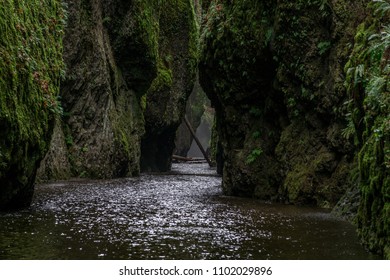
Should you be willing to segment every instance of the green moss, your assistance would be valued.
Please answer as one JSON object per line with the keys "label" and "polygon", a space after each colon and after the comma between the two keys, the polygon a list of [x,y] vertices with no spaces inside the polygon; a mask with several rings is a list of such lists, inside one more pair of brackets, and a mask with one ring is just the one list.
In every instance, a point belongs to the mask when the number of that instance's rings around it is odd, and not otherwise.
{"label": "green moss", "polygon": [[158,69],[157,77],[153,82],[150,91],[157,91],[162,88],[171,88],[173,81],[173,74],[172,70],[173,64],[173,57],[178,55],[177,50],[171,49],[170,40],[176,36],[180,36],[181,30],[184,28],[188,29],[188,38],[183,38],[185,44],[187,45],[184,52],[187,58],[188,67],[193,74],[196,72],[199,53],[198,40],[199,42],[199,27],[197,23],[193,3],[193,1],[185,0],[164,0],[158,5],[159,15],[159,21],[160,31],[159,29]]}
{"label": "green moss", "polygon": [[[141,165],[144,170],[155,170],[164,171],[170,169],[171,165],[171,157],[174,147],[174,141],[176,129],[180,124],[185,108],[187,99],[192,91],[196,76],[196,72],[198,55],[198,29],[196,16],[194,10],[194,4],[192,0],[161,0],[153,7],[157,11],[158,19],[158,51],[156,63],[157,68],[156,77],[147,92],[147,100],[146,109],[144,113],[146,126],[146,133],[143,139],[142,146],[142,150]],[[158,139],[158,144],[156,147],[156,139]]]}
{"label": "green moss", "polygon": [[[128,87],[134,89],[136,94],[140,97],[145,94],[150,85],[152,80],[156,77],[157,71],[157,64],[159,41],[159,16],[158,1],[148,0],[135,0],[125,8],[121,8],[119,4],[117,8],[120,9],[112,14],[104,15],[112,19],[103,23],[109,32],[112,40],[112,45],[118,65],[122,70]],[[85,13],[91,10],[86,7],[80,12]],[[92,16],[91,20],[98,21],[100,17]],[[89,19],[83,20],[82,26],[83,28]],[[98,23],[96,22],[90,29],[94,28]],[[112,2],[111,5],[117,5]]]}
{"label": "green moss", "polygon": [[146,94],[144,95],[140,98],[140,106],[143,112],[144,111],[145,111],[147,104],[147,96]]}
{"label": "green moss", "polygon": [[15,129],[15,137],[25,140],[39,141],[47,129],[48,120],[53,113],[60,112],[58,99],[60,77],[63,73],[64,66],[62,58],[62,38],[65,15],[59,1],[47,0],[44,4],[40,1],[8,1],[2,1],[0,9],[0,35],[2,39],[0,47],[1,58],[0,63],[1,74],[0,81],[0,118],[3,122],[8,123]]}
{"label": "green moss", "polygon": [[[389,84],[388,79],[390,72],[390,63],[388,54],[390,47],[390,40],[385,39],[390,36],[390,30],[389,15],[376,18],[369,18],[358,28],[353,51],[349,61],[346,65],[345,70],[347,74],[346,86],[351,98],[350,109],[353,124],[357,140],[357,147],[360,151],[358,158],[360,177],[361,200],[358,215],[359,232],[366,245],[372,250],[382,255],[386,258],[390,258],[389,252],[390,236],[390,215],[389,211],[390,173],[389,155],[390,149],[390,113]],[[373,4],[374,8],[378,9],[379,3]]]}
{"label": "green moss", "polygon": [[129,155],[130,152],[130,145],[129,140],[124,131],[120,131],[121,135],[121,140],[120,140],[125,150]]}
{"label": "green moss", "polygon": [[[35,175],[36,166],[47,150],[49,138],[54,122],[54,116],[63,112],[58,99],[60,78],[64,76],[64,65],[62,57],[62,44],[63,30],[66,17],[61,1],[53,0],[42,0],[21,1],[3,0],[0,6],[0,133],[0,185],[4,186],[3,190],[12,185],[26,187]],[[17,176],[12,179],[6,177],[9,171]],[[4,203],[0,194],[0,204]],[[13,191],[18,194],[18,189]]]}
{"label": "green moss", "polygon": [[161,90],[171,87],[173,82],[172,71],[172,69],[168,68],[162,63],[160,62],[159,64],[157,76],[153,81],[151,86],[148,90],[154,92]]}
{"label": "green moss", "polygon": [[311,172],[307,166],[303,165],[295,167],[295,169],[287,174],[284,184],[284,190],[287,194],[289,201],[299,204],[305,204],[309,203],[308,198],[311,198],[307,194],[313,193],[313,182],[310,182],[310,178],[312,177]]}
{"label": "green moss", "polygon": [[136,30],[136,34],[142,36],[143,41],[147,43],[153,57],[157,57],[158,53],[158,15],[155,9],[156,1],[148,0],[138,0],[134,2],[138,8],[138,12],[136,13],[137,17],[137,23],[138,30]]}
{"label": "green moss", "polygon": [[144,121],[143,117],[138,117],[143,115],[144,106],[146,106],[146,95],[141,97],[141,107],[133,96],[131,101],[128,95],[120,94],[116,100],[116,109],[110,113],[110,122],[111,120],[115,138],[113,144],[119,147],[115,150],[119,150],[124,155],[117,158],[125,162],[126,170],[119,170],[115,176],[138,176],[140,171],[139,166],[140,151],[139,146],[140,138],[143,133]]}
{"label": "green moss", "polygon": [[198,71],[198,64],[200,53],[199,43],[200,31],[200,27],[197,20],[196,19],[195,8],[193,2],[194,1],[190,1],[189,16],[187,20],[190,28],[189,29],[189,46],[188,51],[189,49],[188,64],[190,69],[194,77],[194,73]]}
{"label": "green moss", "polygon": [[[47,122],[51,114],[59,111],[59,103],[57,99],[59,88],[60,76],[63,72],[64,66],[62,58],[62,40],[65,15],[59,1],[47,0],[44,4],[40,1],[2,1],[0,9],[0,23],[1,27],[0,34],[2,41],[0,47],[1,60],[0,64],[1,74],[0,87],[1,93],[0,98],[0,117],[17,126],[20,138],[39,140],[46,126],[34,127],[36,123],[43,123]],[[40,6],[45,6],[44,10]]]}
{"label": "green moss", "polygon": [[[195,14],[194,10],[193,1],[185,0],[162,0],[156,5],[152,6],[155,10],[157,17],[158,24],[157,37],[157,75],[148,91],[150,96],[150,94],[168,92],[172,89],[174,82],[181,75],[180,71],[186,71],[189,69],[193,80],[191,84],[193,84],[197,67],[197,63],[199,54],[199,49],[198,45],[199,33]],[[174,69],[176,61],[181,59],[182,54],[186,57],[186,69]],[[177,45],[181,45],[182,49],[177,49]],[[171,42],[176,40],[176,44]],[[174,96],[178,93],[171,94]]]}

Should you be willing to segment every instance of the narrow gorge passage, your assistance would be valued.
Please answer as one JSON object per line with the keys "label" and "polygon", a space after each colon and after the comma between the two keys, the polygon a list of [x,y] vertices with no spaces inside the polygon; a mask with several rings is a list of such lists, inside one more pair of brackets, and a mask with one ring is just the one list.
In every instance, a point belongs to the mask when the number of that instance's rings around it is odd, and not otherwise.
{"label": "narrow gorge passage", "polygon": [[9,213],[0,213],[0,259],[369,259],[374,257],[365,251],[359,243],[354,227],[347,223],[333,218],[328,212],[314,208],[300,208],[293,206],[266,204],[253,200],[223,196],[220,186],[221,180],[207,164],[174,164],[171,173],[163,175],[143,175],[139,178],[120,179],[104,181],[93,181],[85,180],[38,185],[30,209]]}
{"label": "narrow gorge passage", "polygon": [[[336,259],[341,258],[372,259],[365,249],[384,259],[390,259],[390,0],[294,0],[263,1],[187,0],[32,0],[26,1],[2,0],[0,7],[0,202],[0,259],[80,259],[187,259]],[[213,132],[204,144],[205,152],[217,166],[217,172],[202,165],[172,165],[172,158],[189,162],[192,136],[182,122],[185,115],[195,131],[205,121]],[[331,217],[330,211],[354,224],[357,228]]]}

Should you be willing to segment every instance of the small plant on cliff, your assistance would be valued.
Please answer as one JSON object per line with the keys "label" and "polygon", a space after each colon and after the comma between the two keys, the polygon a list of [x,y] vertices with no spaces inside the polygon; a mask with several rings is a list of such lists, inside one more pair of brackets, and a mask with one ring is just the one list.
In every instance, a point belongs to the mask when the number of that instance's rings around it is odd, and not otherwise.
{"label": "small plant on cliff", "polygon": [[248,156],[246,160],[246,164],[251,164],[253,163],[263,154],[263,150],[260,148],[256,148],[251,151],[251,152]]}
{"label": "small plant on cliff", "polygon": [[383,16],[387,13],[390,12],[390,3],[385,0],[373,0],[376,10],[375,9],[375,14]]}
{"label": "small plant on cliff", "polygon": [[146,94],[142,96],[141,95],[140,102],[140,106],[143,112],[144,110],[145,112],[147,105],[147,96]]}
{"label": "small plant on cliff", "polygon": [[326,53],[330,48],[331,46],[331,42],[327,41],[322,42],[318,43],[317,47],[318,49],[319,54],[322,55]]}
{"label": "small plant on cliff", "polygon": [[250,115],[254,116],[255,117],[261,117],[262,115],[262,110],[260,108],[256,107],[251,107],[250,112],[249,110]]}
{"label": "small plant on cliff", "polygon": [[259,139],[261,136],[261,132],[257,130],[258,131],[253,132],[252,134],[252,138],[255,139]]}
{"label": "small plant on cliff", "polygon": [[347,125],[346,126],[342,131],[341,133],[342,135],[345,139],[350,139],[356,133],[355,126],[353,120],[352,115],[353,114],[350,113],[346,114]]}

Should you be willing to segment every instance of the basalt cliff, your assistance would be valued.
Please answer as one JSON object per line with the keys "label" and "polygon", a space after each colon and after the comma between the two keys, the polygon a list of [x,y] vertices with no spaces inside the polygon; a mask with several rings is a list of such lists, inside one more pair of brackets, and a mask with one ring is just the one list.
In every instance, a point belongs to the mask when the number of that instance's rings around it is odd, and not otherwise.
{"label": "basalt cliff", "polygon": [[3,0],[0,9],[0,209],[17,208],[30,205],[35,182],[62,180],[74,177],[98,179],[136,176],[142,171],[170,171],[178,128],[183,119],[187,105],[200,114],[190,122],[197,124],[204,106],[187,102],[198,78],[215,111],[215,123],[211,146],[223,180],[223,189],[226,194],[301,205],[314,205],[330,209],[357,224],[362,241],[372,251],[390,259],[390,179],[390,103],[389,99],[390,49],[390,3],[386,0],[309,0],[279,1],[187,0],[67,0],[19,1]]}
{"label": "basalt cliff", "polygon": [[385,1],[311,1],[211,1],[202,33],[202,55],[199,68],[201,83],[216,110],[216,127],[219,141],[220,167],[223,171],[223,190],[230,195],[238,195],[305,205],[309,204],[329,208],[336,207],[337,211],[359,213],[355,217],[362,238],[372,250],[389,257],[390,216],[389,185],[390,134],[389,127],[389,3]]}

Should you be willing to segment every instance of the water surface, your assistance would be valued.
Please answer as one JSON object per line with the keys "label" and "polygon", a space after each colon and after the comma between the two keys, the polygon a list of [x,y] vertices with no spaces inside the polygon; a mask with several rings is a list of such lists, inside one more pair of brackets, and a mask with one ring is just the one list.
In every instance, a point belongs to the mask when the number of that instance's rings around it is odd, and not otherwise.
{"label": "water surface", "polygon": [[[11,213],[0,213],[0,259],[370,259],[374,257],[365,251],[359,243],[355,228],[349,224],[333,217],[326,211],[314,208],[262,203],[255,200],[222,196],[221,191],[221,179],[207,165],[182,164],[173,166],[173,172],[165,175],[143,175],[138,178],[134,178],[104,181],[82,181],[62,182],[37,186],[32,205],[29,209]],[[201,174],[196,176],[190,174]]]}

